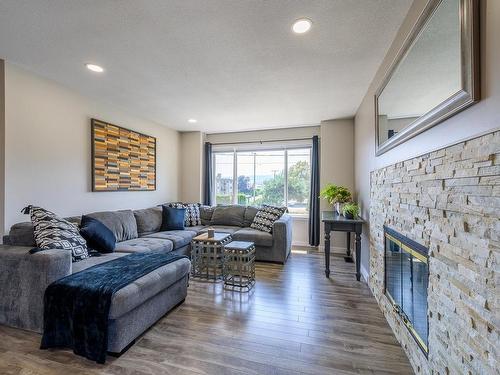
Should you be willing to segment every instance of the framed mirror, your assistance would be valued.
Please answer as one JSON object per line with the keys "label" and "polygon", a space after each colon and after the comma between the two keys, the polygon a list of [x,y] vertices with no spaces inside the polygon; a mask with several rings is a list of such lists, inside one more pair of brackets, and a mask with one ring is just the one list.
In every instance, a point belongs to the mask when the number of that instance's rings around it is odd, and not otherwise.
{"label": "framed mirror", "polygon": [[480,97],[479,60],[479,0],[430,0],[395,58],[375,95],[376,155],[381,154],[439,123],[478,101]]}

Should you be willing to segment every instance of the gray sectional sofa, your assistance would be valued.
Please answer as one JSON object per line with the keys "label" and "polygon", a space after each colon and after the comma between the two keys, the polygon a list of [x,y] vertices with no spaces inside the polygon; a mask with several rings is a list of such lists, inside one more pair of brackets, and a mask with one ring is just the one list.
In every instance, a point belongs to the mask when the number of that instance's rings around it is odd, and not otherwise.
{"label": "gray sectional sofa", "polygon": [[[291,249],[291,217],[286,214],[275,223],[271,234],[252,229],[250,225],[258,208],[235,206],[201,207],[202,225],[174,231],[160,231],[162,222],[162,207],[155,207],[139,210],[108,211],[88,214],[105,224],[115,235],[117,242],[114,252],[72,263],[70,251],[46,250],[32,254],[28,251],[35,246],[32,224],[28,222],[13,225],[8,235],[3,238],[4,245],[0,250],[0,324],[41,332],[43,328],[43,295],[47,286],[56,280],[95,265],[135,252],[161,251],[189,255],[191,239],[211,226],[217,231],[231,234],[234,240],[243,240],[256,242],[256,260],[285,263]],[[110,313],[108,351],[119,353],[137,337],[171,309],[184,300],[187,294],[187,286],[191,264],[188,259],[181,259],[158,269],[122,289],[113,296]],[[80,217],[70,217],[69,221],[79,224]]]}

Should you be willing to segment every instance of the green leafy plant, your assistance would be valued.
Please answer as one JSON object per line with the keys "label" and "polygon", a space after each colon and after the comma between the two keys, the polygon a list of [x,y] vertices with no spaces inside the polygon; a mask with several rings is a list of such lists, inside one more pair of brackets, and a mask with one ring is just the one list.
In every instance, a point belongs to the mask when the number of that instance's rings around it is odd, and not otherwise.
{"label": "green leafy plant", "polygon": [[348,202],[352,199],[351,192],[345,187],[332,184],[327,184],[325,188],[320,192],[320,197],[323,198],[333,205],[337,203],[343,203]]}
{"label": "green leafy plant", "polygon": [[346,204],[343,206],[343,215],[347,218],[351,219],[356,218],[359,214],[360,209],[358,205],[355,203],[351,202]]}

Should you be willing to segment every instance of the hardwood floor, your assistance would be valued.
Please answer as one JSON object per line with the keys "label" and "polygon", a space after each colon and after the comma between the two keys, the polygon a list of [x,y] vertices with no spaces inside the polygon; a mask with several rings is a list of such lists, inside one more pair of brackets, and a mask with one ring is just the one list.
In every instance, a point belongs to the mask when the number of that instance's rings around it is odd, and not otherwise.
{"label": "hardwood floor", "polygon": [[120,358],[108,357],[106,365],[99,365],[74,355],[68,350],[39,351],[40,336],[33,333],[0,326],[0,374],[188,374],[274,374],[413,374],[408,360],[392,333],[366,284],[355,281],[354,264],[345,262],[341,256],[332,256],[332,274],[330,280],[324,277],[322,254],[293,254],[286,266],[257,263],[257,285],[250,294],[224,291],[221,284],[191,281],[186,301],[152,327]]}

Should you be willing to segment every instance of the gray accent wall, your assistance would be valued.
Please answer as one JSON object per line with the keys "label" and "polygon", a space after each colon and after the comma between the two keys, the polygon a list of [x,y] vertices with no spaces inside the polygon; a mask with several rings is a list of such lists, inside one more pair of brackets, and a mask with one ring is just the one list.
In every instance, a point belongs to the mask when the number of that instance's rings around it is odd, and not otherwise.
{"label": "gray accent wall", "polygon": [[[489,132],[500,127],[500,112],[499,108],[500,98],[500,45],[497,37],[500,33],[500,0],[489,0],[481,1],[480,17],[481,21],[480,33],[481,37],[481,74],[482,98],[480,102],[427,131],[396,147],[378,157],[375,156],[375,122],[374,94],[384,75],[414,23],[426,4],[427,0],[415,0],[401,26],[396,37],[379,68],[355,116],[355,189],[362,208],[362,215],[368,219],[370,204],[370,172],[388,165],[430,152],[472,137]],[[369,269],[369,243],[368,239],[369,223],[363,233],[362,256],[362,270],[366,276]]]}
{"label": "gray accent wall", "polygon": [[[342,119],[321,121],[320,156],[320,189],[322,189],[329,183],[344,186],[353,191],[354,187],[354,151],[353,147],[354,139],[354,123],[352,119]],[[331,232],[331,241],[332,251],[345,253],[346,249],[346,234],[341,232]],[[320,206],[321,210],[333,210],[333,207],[327,203],[324,199],[320,199]],[[321,225],[320,238],[321,247],[324,245],[324,234],[323,225]],[[354,236],[352,236],[351,246],[354,246]]]}

